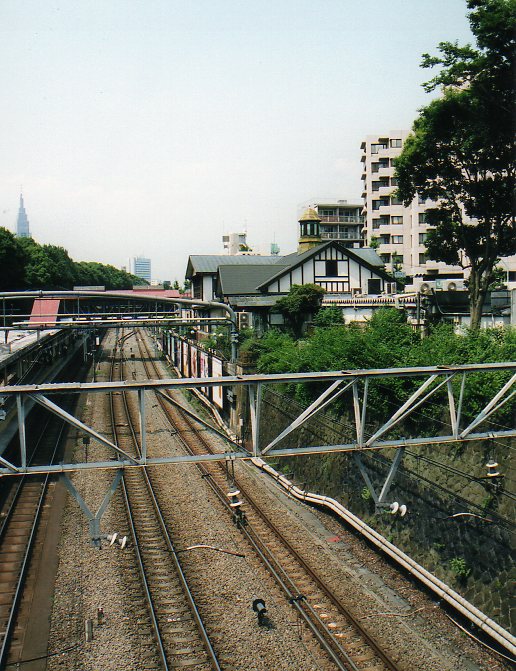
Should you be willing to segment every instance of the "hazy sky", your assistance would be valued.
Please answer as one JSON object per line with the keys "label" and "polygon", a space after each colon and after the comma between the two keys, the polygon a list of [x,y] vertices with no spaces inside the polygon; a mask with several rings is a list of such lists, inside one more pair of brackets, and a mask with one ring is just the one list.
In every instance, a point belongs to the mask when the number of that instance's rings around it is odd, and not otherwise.
{"label": "hazy sky", "polygon": [[183,280],[188,254],[222,253],[222,233],[248,230],[248,243],[266,252],[274,238],[284,254],[296,249],[297,217],[301,203],[329,197],[361,202],[360,142],[367,135],[410,127],[419,107],[431,100],[419,85],[431,75],[419,67],[421,52],[432,51],[441,40],[472,41],[463,0],[65,0],[2,0],[0,7],[0,91],[0,225],[14,231],[21,184],[32,233],[37,242],[64,245],[74,259],[125,265],[129,256],[144,255],[152,258],[154,278]]}

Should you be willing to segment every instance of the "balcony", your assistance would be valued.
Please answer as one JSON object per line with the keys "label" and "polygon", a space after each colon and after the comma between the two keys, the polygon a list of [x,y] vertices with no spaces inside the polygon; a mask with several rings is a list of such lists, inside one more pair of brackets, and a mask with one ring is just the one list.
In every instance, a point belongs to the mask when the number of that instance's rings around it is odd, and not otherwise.
{"label": "balcony", "polygon": [[386,185],[379,188],[378,193],[379,198],[383,198],[391,196],[395,191],[395,187],[394,187],[390,185]]}
{"label": "balcony", "polygon": [[321,239],[326,240],[346,240],[361,241],[362,237],[359,229],[355,232],[321,232]]}
{"label": "balcony", "polygon": [[356,215],[320,215],[320,220],[322,224],[329,223],[334,223],[357,224],[363,224],[365,220],[364,216]]}

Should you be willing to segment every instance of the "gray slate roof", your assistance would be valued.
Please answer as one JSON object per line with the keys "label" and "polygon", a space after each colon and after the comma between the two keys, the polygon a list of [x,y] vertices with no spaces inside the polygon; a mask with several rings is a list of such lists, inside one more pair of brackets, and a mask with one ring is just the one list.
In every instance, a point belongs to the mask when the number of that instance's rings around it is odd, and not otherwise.
{"label": "gray slate roof", "polygon": [[259,256],[237,255],[233,256],[225,255],[190,255],[187,270],[187,278],[196,273],[216,273],[219,266],[227,264],[234,265],[271,265],[279,263],[283,264],[283,257],[279,256]]}
{"label": "gray slate roof", "polygon": [[[256,294],[258,286],[277,272],[289,268],[288,264],[286,265],[261,265],[249,265],[244,268],[242,265],[220,265],[219,270],[220,286],[224,296],[237,295]],[[256,259],[261,257],[253,257]]]}
{"label": "gray slate roof", "polygon": [[384,268],[384,263],[377,253],[375,249],[369,248],[354,248],[349,250],[356,256],[370,265],[375,267]]}

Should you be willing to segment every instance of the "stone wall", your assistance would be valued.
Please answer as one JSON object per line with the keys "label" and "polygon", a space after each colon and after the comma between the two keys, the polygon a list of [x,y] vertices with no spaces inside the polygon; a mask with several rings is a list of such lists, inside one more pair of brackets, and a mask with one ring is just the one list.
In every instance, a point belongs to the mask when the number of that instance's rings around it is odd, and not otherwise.
{"label": "stone wall", "polygon": [[[514,576],[514,566],[511,556],[511,534],[514,530],[514,492],[514,472],[510,457],[516,443],[507,441],[465,442],[455,447],[436,445],[411,450],[405,456],[390,491],[389,500],[407,504],[408,512],[404,518],[385,512],[376,513],[374,504],[351,454],[316,455],[282,459],[277,462],[277,468],[288,473],[297,484],[339,500],[353,512],[425,567],[447,583],[489,616],[508,629],[512,627],[509,605],[510,583]],[[351,441],[353,434],[351,423],[320,414],[289,436],[284,446],[320,445]],[[290,399],[268,389],[264,396],[260,430],[260,444],[265,446],[304,409]],[[366,453],[363,458],[376,491],[380,490],[388,470],[394,451],[387,450],[380,453]],[[491,457],[495,458],[504,477],[499,488],[486,478],[485,464]],[[465,512],[473,515],[451,516]]]}

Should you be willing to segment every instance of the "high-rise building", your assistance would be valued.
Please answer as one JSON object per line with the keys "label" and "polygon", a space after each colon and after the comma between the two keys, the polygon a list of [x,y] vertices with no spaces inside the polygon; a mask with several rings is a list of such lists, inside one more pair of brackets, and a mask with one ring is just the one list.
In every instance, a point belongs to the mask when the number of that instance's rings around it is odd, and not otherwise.
{"label": "high-rise building", "polygon": [[18,214],[17,218],[16,231],[16,236],[22,238],[27,238],[31,237],[28,218],[25,210],[23,196],[24,195],[20,194],[20,202]]}
{"label": "high-rise building", "polygon": [[151,259],[139,256],[131,258],[131,273],[140,278],[144,279],[150,283],[151,281]]}
{"label": "high-rise building", "polygon": [[412,278],[418,276],[427,279],[437,275],[449,278],[463,278],[463,270],[457,266],[449,266],[443,263],[427,259],[425,243],[428,228],[425,211],[434,204],[430,201],[424,201],[416,196],[407,208],[395,195],[397,184],[394,174],[394,159],[401,154],[403,144],[410,131],[392,131],[387,134],[379,136],[367,136],[361,145],[363,168],[362,173],[366,240],[368,245],[378,245],[377,250],[388,270]]}

